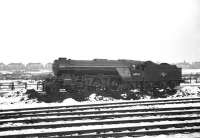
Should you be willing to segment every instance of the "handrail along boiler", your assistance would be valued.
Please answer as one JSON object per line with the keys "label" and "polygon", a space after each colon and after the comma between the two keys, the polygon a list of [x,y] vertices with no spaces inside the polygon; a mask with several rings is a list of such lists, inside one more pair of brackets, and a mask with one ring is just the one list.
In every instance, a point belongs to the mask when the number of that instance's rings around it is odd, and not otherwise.
{"label": "handrail along boiler", "polygon": [[114,97],[119,97],[124,94],[130,98],[134,97],[134,90],[139,90],[141,94],[147,93],[151,93],[153,95],[161,95],[168,94],[174,91],[174,88],[180,84],[181,80],[181,68],[178,68],[174,65],[170,65],[166,63],[157,64],[150,61],[121,60],[93,59],[95,60],[73,60],[64,58],[60,58],[54,61],[53,65],[53,69],[54,77],[45,81],[45,90],[48,94],[53,95],[57,95],[60,93],[59,89],[65,89],[69,95],[77,97],[88,97],[92,93],[102,94],[106,94],[110,95]]}

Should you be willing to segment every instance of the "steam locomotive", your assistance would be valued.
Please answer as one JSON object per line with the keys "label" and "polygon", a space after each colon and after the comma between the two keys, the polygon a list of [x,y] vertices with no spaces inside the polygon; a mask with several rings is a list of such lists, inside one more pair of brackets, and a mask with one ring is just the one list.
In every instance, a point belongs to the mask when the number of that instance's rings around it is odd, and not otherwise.
{"label": "steam locomotive", "polygon": [[101,95],[108,95],[117,98],[129,99],[146,94],[156,97],[163,97],[167,95],[175,93],[175,87],[179,85],[181,81],[181,68],[177,68],[176,66],[165,63],[158,64],[150,61],[121,60],[93,59],[95,60],[73,60],[64,58],[60,58],[55,60],[52,67],[54,75],[52,78],[48,78],[44,83],[44,89],[48,95],[54,96],[58,96],[68,95],[74,98],[87,98],[91,93],[95,93]]}

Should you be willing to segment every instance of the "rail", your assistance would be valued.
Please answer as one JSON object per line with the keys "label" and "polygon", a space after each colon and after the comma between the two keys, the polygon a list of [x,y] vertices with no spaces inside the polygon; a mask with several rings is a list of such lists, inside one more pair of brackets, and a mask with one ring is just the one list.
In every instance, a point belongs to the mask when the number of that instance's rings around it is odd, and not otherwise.
{"label": "rail", "polygon": [[[11,138],[42,137],[56,137],[54,138],[63,137],[63,138],[70,137],[82,137],[86,138],[91,137],[124,137],[128,136],[132,137],[147,136],[156,135],[156,136],[165,134],[169,135],[172,134],[195,133],[193,132],[200,133],[200,108],[199,104],[200,102],[199,98],[189,99],[181,98],[183,99],[165,99],[165,106],[160,106],[161,100],[137,101],[131,101],[136,102],[131,104],[128,102],[117,102],[113,105],[120,106],[120,107],[111,107],[112,103],[104,103],[105,105],[100,107],[97,104],[93,105],[84,104],[71,106],[65,109],[65,111],[61,109],[57,110],[58,106],[45,107],[47,109],[51,108],[56,110],[47,110],[39,108],[31,108],[30,112],[25,109],[21,109],[19,113],[14,109],[6,110],[2,110],[0,113],[5,115],[6,118],[0,118],[0,137]],[[93,107],[97,110],[92,111],[87,107],[89,106]],[[180,103],[176,103],[176,106],[171,106],[172,102],[177,102],[181,101]],[[139,103],[139,108],[134,107],[136,103]],[[109,106],[110,109],[105,109],[104,106]],[[121,104],[128,106],[129,107],[121,107]],[[153,102],[155,106],[148,106]],[[80,111],[79,112],[80,108],[84,108],[84,111]],[[182,103],[185,101],[189,103]],[[147,105],[141,105],[142,103]],[[77,109],[72,111],[71,109]],[[42,115],[41,111],[44,112]],[[50,115],[55,114],[52,116]]]}

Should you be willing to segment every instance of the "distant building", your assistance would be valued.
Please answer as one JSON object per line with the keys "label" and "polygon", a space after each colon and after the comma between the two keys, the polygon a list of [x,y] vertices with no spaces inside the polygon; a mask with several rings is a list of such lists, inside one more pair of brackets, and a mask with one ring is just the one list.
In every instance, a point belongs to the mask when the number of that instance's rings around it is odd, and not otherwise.
{"label": "distant building", "polygon": [[200,69],[200,62],[193,62],[191,66],[192,69]]}
{"label": "distant building", "polygon": [[29,71],[38,71],[43,69],[44,68],[42,64],[40,63],[28,63],[26,66],[26,70]]}
{"label": "distant building", "polygon": [[2,70],[6,70],[6,65],[4,63],[0,63],[0,68],[1,72]]}
{"label": "distant building", "polygon": [[187,69],[191,68],[191,64],[185,61],[184,62],[178,63],[176,65],[181,68],[186,69]]}
{"label": "distant building", "polygon": [[52,63],[48,63],[45,65],[45,69],[50,70],[52,70]]}
{"label": "distant building", "polygon": [[20,71],[25,70],[25,65],[21,63],[11,63],[6,66],[6,70],[13,71]]}

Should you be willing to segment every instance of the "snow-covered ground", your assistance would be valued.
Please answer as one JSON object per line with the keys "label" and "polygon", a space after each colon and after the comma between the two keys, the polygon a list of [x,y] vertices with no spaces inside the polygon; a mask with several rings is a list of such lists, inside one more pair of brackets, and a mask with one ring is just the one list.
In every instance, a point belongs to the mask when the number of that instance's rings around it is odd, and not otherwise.
{"label": "snow-covered ground", "polygon": [[[4,109],[21,108],[40,107],[56,106],[67,105],[78,105],[82,104],[101,103],[114,102],[125,101],[123,100],[113,100],[115,99],[105,97],[103,100],[98,100],[94,94],[90,96],[89,101],[79,102],[69,98],[60,103],[57,102],[53,103],[49,103],[39,102],[35,99],[29,99],[27,95],[26,94],[26,90],[22,89],[17,89],[19,90],[10,91],[0,96],[0,109]],[[170,98],[168,99],[175,98],[179,97],[177,98],[183,97],[187,98],[188,97],[200,97],[200,91],[199,87],[195,86],[186,86],[182,85],[180,90],[178,90],[176,95],[167,98]],[[190,134],[177,134],[169,135],[149,136],[145,136],[141,138],[195,138],[199,136],[200,136],[200,133],[192,133]],[[159,108],[166,107],[166,105],[146,106],[147,107],[143,106],[138,105],[140,106],[135,106],[134,109],[145,108]],[[175,104],[168,104],[167,107],[179,107],[184,105],[179,104],[173,105]],[[190,104],[185,104],[185,106],[200,106],[200,104],[198,103],[194,103]],[[30,130],[30,129],[26,132],[31,132],[36,130]],[[61,130],[63,129],[54,129],[51,131]],[[63,121],[61,122],[54,122],[57,123],[67,123]],[[144,125],[144,123],[140,124],[134,124],[135,125]],[[127,127],[127,125],[129,126],[133,125],[133,124],[126,124]],[[34,83],[36,82],[30,81],[28,82],[30,83]],[[91,120],[83,120],[83,122],[86,121],[86,122]],[[104,128],[105,126],[96,126]],[[41,130],[42,132],[47,131],[45,130]],[[140,119],[137,117],[135,117],[135,119]],[[67,128],[63,128],[64,131]],[[145,99],[140,99],[143,100],[147,100]],[[122,108],[125,109],[129,109],[127,108]],[[166,122],[161,122],[164,123],[168,123]],[[106,127],[109,127],[109,126],[110,125],[106,126]],[[77,129],[81,129],[79,128],[77,127]],[[13,126],[12,124],[9,125]],[[74,126],[73,129],[75,129]],[[56,116],[51,116],[54,117]],[[122,118],[125,119],[127,118]],[[149,125],[151,124],[150,122]],[[91,126],[94,127],[95,127],[95,126]]]}
{"label": "snow-covered ground", "polygon": [[182,74],[198,74],[196,73],[200,74],[200,69],[182,69]]}
{"label": "snow-covered ground", "polygon": [[34,75],[39,74],[48,74],[53,72],[49,70],[40,70],[38,71],[32,71],[26,72]]}
{"label": "snow-covered ground", "polygon": [[[179,134],[165,135],[151,136],[145,136],[139,138],[199,138],[200,134],[200,133],[193,133],[189,134]],[[132,138],[130,137],[122,137],[125,138]]]}
{"label": "snow-covered ground", "polygon": [[[55,106],[66,105],[76,105],[83,104],[100,103],[115,102],[126,101],[130,101],[128,100],[118,100],[111,98],[107,97],[99,98],[94,94],[91,95],[87,101],[85,101],[79,102],[71,98],[69,98],[65,100],[62,102],[46,103],[37,101],[36,99],[29,99],[26,93],[26,90],[24,89],[18,89],[11,91],[12,90],[8,90],[0,91],[0,109],[22,108],[37,107]],[[181,86],[181,87],[177,92],[175,95],[168,97],[168,99],[175,98],[179,98],[186,97],[184,98],[191,97],[200,97],[200,88],[196,86]],[[140,99],[143,100],[148,100],[149,98],[150,97],[146,97],[146,99]],[[32,86],[35,87],[37,86]],[[34,83],[33,81],[32,83]],[[160,97],[159,99],[161,99]]]}

